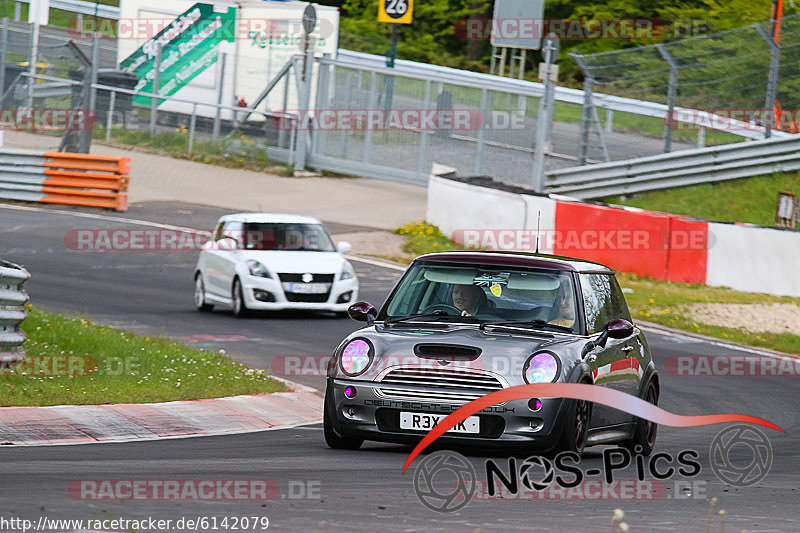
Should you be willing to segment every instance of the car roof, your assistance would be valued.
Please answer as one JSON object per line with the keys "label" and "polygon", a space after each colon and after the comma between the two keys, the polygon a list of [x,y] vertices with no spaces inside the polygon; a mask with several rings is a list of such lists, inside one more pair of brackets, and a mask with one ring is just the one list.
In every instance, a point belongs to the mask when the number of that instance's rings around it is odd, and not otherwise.
{"label": "car roof", "polygon": [[431,262],[435,261],[469,263],[474,263],[483,265],[516,266],[553,270],[583,272],[615,273],[615,271],[604,265],[591,261],[575,258],[527,252],[520,252],[494,251],[490,252],[480,251],[452,251],[427,254],[417,258],[415,262]]}
{"label": "car roof", "polygon": [[321,221],[312,217],[302,215],[279,213],[260,213],[244,212],[225,215],[218,220],[223,221],[234,221],[248,223],[289,223],[312,224],[321,224]]}

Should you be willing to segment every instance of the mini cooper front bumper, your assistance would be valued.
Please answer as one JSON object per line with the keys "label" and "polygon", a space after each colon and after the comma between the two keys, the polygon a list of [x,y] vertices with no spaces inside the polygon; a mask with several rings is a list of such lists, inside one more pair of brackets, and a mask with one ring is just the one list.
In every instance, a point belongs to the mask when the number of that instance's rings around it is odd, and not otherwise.
{"label": "mini cooper front bumper", "polygon": [[[401,413],[448,415],[463,406],[464,402],[425,398],[424,386],[415,391],[421,398],[404,397],[396,392],[387,394],[386,385],[381,382],[328,378],[325,408],[329,410],[328,415],[339,433],[346,437],[385,442],[416,444],[429,430],[400,429]],[[528,400],[516,400],[492,406],[474,414],[479,418],[478,433],[458,433],[448,432],[441,436],[437,441],[455,446],[488,448],[495,447],[518,447],[541,452],[547,451],[556,446],[562,431],[568,400],[557,398],[540,398],[540,407],[534,411]],[[349,386],[351,398],[346,397],[345,391]]]}

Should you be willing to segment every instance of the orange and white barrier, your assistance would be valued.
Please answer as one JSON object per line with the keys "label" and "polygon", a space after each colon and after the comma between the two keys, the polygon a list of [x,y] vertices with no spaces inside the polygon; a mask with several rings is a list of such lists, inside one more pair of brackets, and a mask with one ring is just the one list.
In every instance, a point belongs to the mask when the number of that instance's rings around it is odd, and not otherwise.
{"label": "orange and white barrier", "polygon": [[42,152],[27,150],[0,149],[0,198],[15,200],[108,208],[123,211],[127,209],[127,196],[130,158],[62,152]]}

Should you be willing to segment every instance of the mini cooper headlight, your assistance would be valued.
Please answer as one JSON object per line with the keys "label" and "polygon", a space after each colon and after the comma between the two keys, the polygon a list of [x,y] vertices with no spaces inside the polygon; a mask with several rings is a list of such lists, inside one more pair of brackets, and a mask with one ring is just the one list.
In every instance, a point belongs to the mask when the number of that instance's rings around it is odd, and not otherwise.
{"label": "mini cooper headlight", "polygon": [[247,263],[249,271],[252,276],[267,278],[271,278],[270,274],[266,267],[261,263],[255,260],[248,260]]}
{"label": "mini cooper headlight", "polygon": [[347,375],[351,377],[357,376],[365,372],[370,365],[374,355],[374,351],[370,342],[364,339],[355,339],[348,343],[345,347],[340,358],[340,369]]}
{"label": "mini cooper headlight", "polygon": [[558,377],[559,373],[560,361],[554,354],[547,352],[539,352],[529,357],[524,366],[523,371],[523,377],[528,384],[543,383],[547,383],[555,381]]}

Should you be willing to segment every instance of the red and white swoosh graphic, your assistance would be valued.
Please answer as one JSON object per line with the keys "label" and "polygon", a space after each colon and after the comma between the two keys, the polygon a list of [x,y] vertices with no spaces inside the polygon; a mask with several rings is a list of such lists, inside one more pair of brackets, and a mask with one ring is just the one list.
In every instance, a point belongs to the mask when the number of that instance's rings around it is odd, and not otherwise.
{"label": "red and white swoosh graphic", "polygon": [[446,417],[425,436],[410,454],[403,468],[404,472],[417,456],[429,445],[447,431],[470,416],[490,406],[504,402],[522,399],[537,398],[552,398],[556,397],[583,400],[605,405],[664,426],[679,427],[692,427],[731,422],[742,422],[760,425],[783,432],[781,428],[766,420],[748,415],[734,414],[723,414],[688,416],[670,413],[635,396],[596,385],[564,383],[547,383],[516,386],[491,393],[466,404]]}

